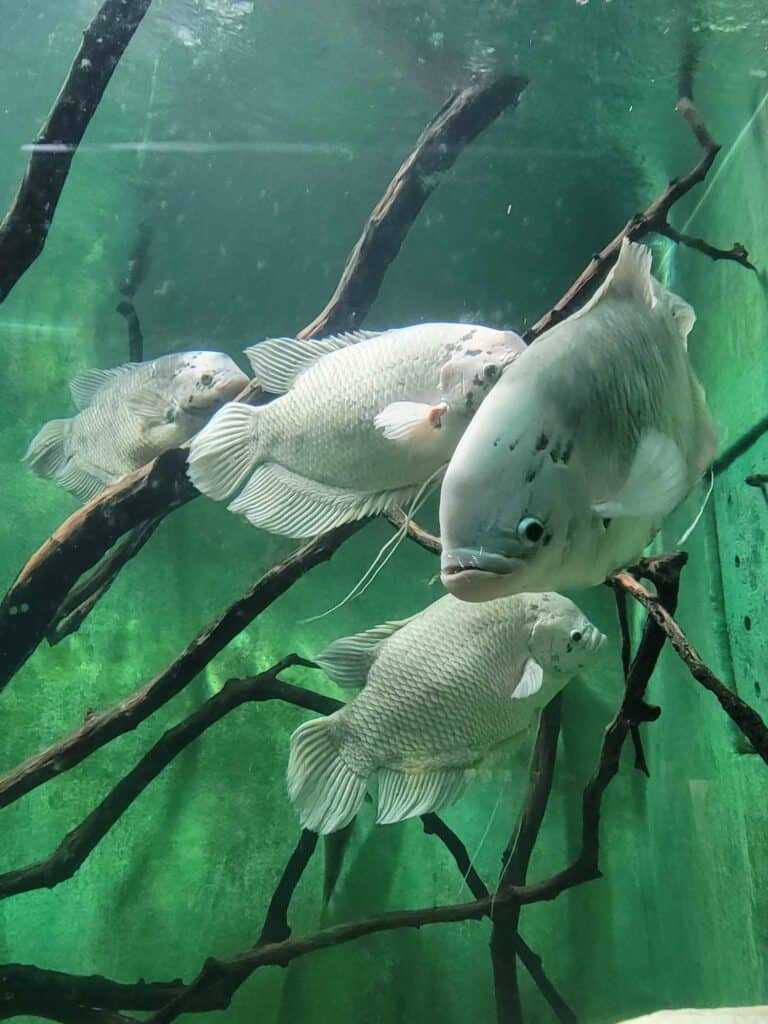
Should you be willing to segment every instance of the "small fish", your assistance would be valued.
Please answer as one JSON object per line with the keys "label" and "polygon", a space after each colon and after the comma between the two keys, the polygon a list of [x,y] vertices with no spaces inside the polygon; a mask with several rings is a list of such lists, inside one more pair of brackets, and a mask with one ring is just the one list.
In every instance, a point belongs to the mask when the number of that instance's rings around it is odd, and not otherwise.
{"label": "small fish", "polygon": [[304,827],[325,835],[345,827],[358,812],[372,777],[378,777],[378,823],[392,823],[455,803],[481,766],[497,757],[501,745],[530,726],[539,712],[602,647],[605,639],[571,601],[555,593],[510,597],[469,607],[448,594],[411,619],[388,623],[331,644],[316,661],[341,687],[364,687],[360,694],[331,716],[306,722],[292,735],[287,776],[289,794]]}
{"label": "small fish", "polygon": [[24,459],[39,476],[51,478],[75,495],[87,500],[169,448],[183,443],[199,430],[214,411],[241,392],[249,379],[227,355],[218,352],[194,351],[168,355],[144,363],[130,363],[111,369],[91,369],[80,374],[70,385],[72,399],[80,412],[71,418],[51,420],[43,427],[31,442]]}
{"label": "small fish", "polygon": [[768,1006],[704,1009],[683,1009],[658,1011],[650,1014],[624,1021],[623,1024],[768,1024]]}
{"label": "small fish", "polygon": [[415,498],[423,484],[448,460],[471,417],[502,371],[526,347],[516,333],[467,324],[423,324],[378,333],[358,332],[319,340],[271,339],[245,350],[256,376],[266,390],[281,397],[259,408],[242,403],[227,404],[192,442],[188,475],[198,490],[220,501],[244,489],[228,507],[258,527],[295,538],[310,537],[349,521],[383,512]]}
{"label": "small fish", "polygon": [[637,559],[658,531],[665,517],[684,499],[711,463],[716,449],[716,436],[702,389],[689,362],[686,339],[696,319],[692,307],[652,278],[650,250],[625,239],[617,262],[599,290],[583,308],[547,332],[516,359],[466,431],[446,471],[441,495],[442,581],[448,591],[469,602],[511,594],[593,586]]}

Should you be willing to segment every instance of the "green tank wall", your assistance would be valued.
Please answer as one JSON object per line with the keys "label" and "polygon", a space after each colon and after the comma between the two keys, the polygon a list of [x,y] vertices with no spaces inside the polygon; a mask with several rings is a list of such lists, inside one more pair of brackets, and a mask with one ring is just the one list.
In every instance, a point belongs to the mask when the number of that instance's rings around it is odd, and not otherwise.
{"label": "green tank wall", "polygon": [[[94,148],[78,154],[45,253],[0,310],[5,386],[0,421],[4,514],[0,519],[0,584],[9,584],[24,559],[76,505],[70,497],[32,476],[18,461],[42,421],[69,412],[66,383],[80,368],[122,362],[127,350],[124,324],[113,312],[136,221],[148,211],[158,221],[149,278],[138,298],[150,357],[173,347],[209,345],[235,354],[258,337],[294,332],[323,306],[361,225],[449,82],[410,79],[395,5],[390,29],[370,42],[364,8],[339,2],[293,8],[265,5],[241,20],[239,33],[213,22],[196,45],[173,7],[150,12],[89,130],[89,143],[149,139],[249,140],[246,152],[137,154]],[[683,31],[662,5],[596,4],[540,6],[426,7],[454,44],[476,17],[478,38],[498,44],[498,59],[527,71],[533,81],[521,105],[484,135],[440,185],[388,276],[368,326],[460,317],[520,327],[546,309],[617,227],[698,157],[672,106]],[[660,1007],[768,1002],[768,770],[668,650],[650,688],[664,714],[643,732],[652,778],[633,771],[629,750],[605,801],[600,880],[522,912],[521,931],[583,1023],[601,1024]],[[254,943],[271,893],[298,834],[283,782],[288,737],[307,714],[285,705],[253,705],[231,714],[176,760],[124,815],[71,881],[0,903],[0,959],[124,980],[192,977],[208,955],[230,956]],[[766,415],[768,106],[764,47],[768,32],[756,2],[697,7],[704,50],[696,97],[724,151],[707,183],[675,211],[675,224],[720,245],[744,241],[761,273],[655,243],[656,264],[698,311],[690,349],[727,449]],[[74,728],[90,709],[110,706],[167,664],[197,632],[293,545],[254,530],[202,499],[172,514],[76,635],[52,649],[42,645],[3,695],[0,772]],[[403,547],[368,593],[338,614],[305,623],[345,594],[391,531],[377,523],[352,539],[331,563],[312,572],[239,637],[168,707],[67,774],[2,812],[1,871],[45,858],[159,735],[233,676],[254,673],[292,650],[310,657],[331,638],[415,611],[440,595],[433,556]],[[240,990],[228,1014],[204,1014],[206,1022],[492,1021],[494,1013],[487,921],[374,936],[279,968],[263,968]],[[707,662],[751,704],[768,716],[768,623],[763,585],[768,503],[744,477],[768,469],[768,443],[764,437],[717,477],[713,499],[689,545],[678,618]],[[356,826],[336,894],[327,912],[321,911],[322,858],[312,860],[291,908],[294,934],[388,910],[464,900],[455,865],[418,821],[376,829],[368,806]],[[621,692],[612,595],[599,589],[576,599],[613,640],[601,668],[568,687],[554,793],[530,872],[536,880],[562,867],[578,848],[580,795]],[[5,31],[19,42],[6,67],[9,147],[0,160],[0,201],[9,203],[26,158],[17,147],[32,137],[61,80],[93,2],[15,11]],[[523,794],[528,746],[521,745],[505,773],[483,778],[445,818],[466,842],[484,879],[492,881]],[[670,521],[656,547],[669,550],[697,510],[693,499]],[[552,1015],[523,973],[525,1020],[545,1024]],[[269,151],[274,142],[329,144],[331,156]],[[339,695],[319,674],[293,670],[290,679]]]}

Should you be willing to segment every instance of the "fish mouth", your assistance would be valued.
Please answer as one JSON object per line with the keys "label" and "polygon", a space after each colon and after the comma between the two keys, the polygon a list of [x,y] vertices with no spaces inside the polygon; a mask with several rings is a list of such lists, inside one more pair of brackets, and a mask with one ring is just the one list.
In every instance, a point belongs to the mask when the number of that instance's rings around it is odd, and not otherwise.
{"label": "fish mouth", "polygon": [[467,549],[457,549],[443,554],[441,569],[441,581],[447,591],[461,600],[472,602],[479,602],[519,592],[519,575],[524,563],[521,559]]}

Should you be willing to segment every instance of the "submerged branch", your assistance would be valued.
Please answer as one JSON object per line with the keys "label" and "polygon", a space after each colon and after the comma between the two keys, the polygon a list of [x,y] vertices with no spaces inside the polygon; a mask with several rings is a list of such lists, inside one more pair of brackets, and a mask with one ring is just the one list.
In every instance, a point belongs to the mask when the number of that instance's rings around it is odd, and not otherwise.
{"label": "submerged branch", "polygon": [[646,609],[684,663],[695,680],[716,696],[722,708],[752,744],[755,751],[768,764],[768,728],[758,713],[722,682],[702,660],[670,613],[660,600],[652,594],[628,573],[620,573],[616,578],[618,584]]}
{"label": "submerged branch", "polygon": [[84,580],[72,589],[59,609],[46,637],[50,645],[54,646],[79,629],[96,604],[107,592],[124,565],[138,554],[161,523],[163,516],[158,516],[134,528],[123,543],[102,560],[93,572]]}
{"label": "submerged branch", "polygon": [[10,209],[0,227],[0,303],[4,300],[21,277],[42,252],[74,155],[99,104],[119,61],[150,6],[152,0],[105,0],[83,34],[82,41],[58,96],[35,142],[22,183]]}
{"label": "submerged branch", "polygon": [[177,694],[222,650],[265,609],[311,568],[329,559],[345,540],[364,525],[362,521],[337,528],[304,546],[264,574],[250,590],[196,637],[194,641],[163,671],[134,693],[110,709],[89,715],[81,727],[0,778],[0,807],[6,806],[50,779],[71,769],[114,738],[132,730]]}
{"label": "submerged branch", "polygon": [[129,349],[129,361],[134,362],[139,362],[143,360],[144,352],[143,334],[139,318],[132,300],[122,300],[116,308],[116,312],[123,316],[126,321],[128,331]]}
{"label": "submerged branch", "polygon": [[[186,476],[186,449],[170,449],[149,464],[102,493],[72,515],[28,561],[0,605],[0,687],[1,691],[40,643],[67,594],[85,572],[94,567],[119,538],[146,519],[162,515],[194,498],[198,494]],[[414,150],[395,175],[384,196],[371,215],[361,237],[350,256],[335,294],[322,313],[296,336],[306,338],[349,329],[361,323],[377,295],[388,266],[437,182],[437,174],[451,166],[461,151],[508,107],[515,104],[526,83],[513,75],[489,75],[451,97],[423,133]],[[239,401],[265,400],[255,381],[239,397]],[[434,176],[429,182],[422,180],[426,169]]]}

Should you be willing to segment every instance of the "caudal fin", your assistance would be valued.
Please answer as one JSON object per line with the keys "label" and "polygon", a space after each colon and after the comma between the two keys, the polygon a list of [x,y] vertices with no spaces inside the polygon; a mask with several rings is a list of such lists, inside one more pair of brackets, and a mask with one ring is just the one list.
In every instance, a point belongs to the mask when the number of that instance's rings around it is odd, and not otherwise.
{"label": "caudal fin", "polygon": [[258,461],[258,419],[264,410],[239,402],[230,402],[221,408],[192,440],[188,462],[188,477],[198,490],[216,500],[223,500],[231,495],[242,486]]}
{"label": "caudal fin", "polygon": [[71,421],[67,419],[55,419],[45,424],[31,442],[23,458],[24,462],[28,464],[38,476],[48,478],[53,477],[61,473],[67,465],[68,457],[65,446],[69,433]]}
{"label": "caudal fin", "polygon": [[348,825],[358,812],[365,798],[367,779],[352,771],[341,758],[333,738],[334,720],[330,717],[306,722],[296,730],[291,738],[287,778],[289,796],[297,809],[302,827],[323,835],[338,831]]}

